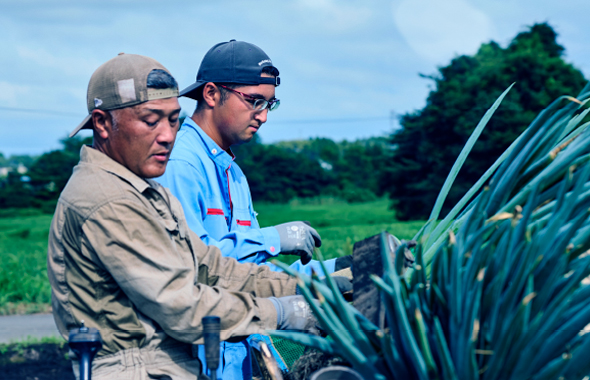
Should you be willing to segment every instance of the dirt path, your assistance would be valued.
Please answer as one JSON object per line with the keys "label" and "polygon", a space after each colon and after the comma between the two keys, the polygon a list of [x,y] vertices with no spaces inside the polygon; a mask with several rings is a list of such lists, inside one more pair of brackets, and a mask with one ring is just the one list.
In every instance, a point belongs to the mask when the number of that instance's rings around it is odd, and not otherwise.
{"label": "dirt path", "polygon": [[25,340],[28,336],[37,338],[50,337],[58,337],[60,336],[51,314],[35,314],[31,315],[0,316],[0,343],[7,343]]}

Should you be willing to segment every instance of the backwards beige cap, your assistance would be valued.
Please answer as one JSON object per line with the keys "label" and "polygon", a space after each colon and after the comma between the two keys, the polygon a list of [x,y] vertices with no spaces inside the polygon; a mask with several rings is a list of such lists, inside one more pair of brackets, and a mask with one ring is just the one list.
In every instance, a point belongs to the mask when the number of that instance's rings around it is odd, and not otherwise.
{"label": "backwards beige cap", "polygon": [[75,130],[70,133],[69,137],[72,137],[82,129],[92,129],[93,125],[91,116],[93,109],[110,110],[129,107],[152,100],[174,97],[178,97],[179,93],[178,88],[160,89],[147,88],[147,76],[155,69],[163,70],[169,73],[167,69],[155,60],[145,56],[120,53],[119,55],[103,64],[93,73],[88,86],[87,97],[88,115]]}

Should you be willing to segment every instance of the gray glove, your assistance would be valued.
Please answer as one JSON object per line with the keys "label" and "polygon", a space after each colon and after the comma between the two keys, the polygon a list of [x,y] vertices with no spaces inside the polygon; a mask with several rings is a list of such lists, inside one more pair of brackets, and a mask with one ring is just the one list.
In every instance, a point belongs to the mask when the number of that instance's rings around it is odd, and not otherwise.
{"label": "gray glove", "polygon": [[312,257],[314,248],[321,246],[321,237],[315,229],[303,222],[298,221],[281,224],[274,226],[277,230],[279,234],[281,249],[281,254],[295,255],[300,256],[302,264],[306,264],[310,262]]}
{"label": "gray glove", "polygon": [[282,330],[293,330],[306,331],[319,336],[318,321],[312,313],[311,308],[303,296],[299,295],[295,295],[293,296],[287,296],[278,298],[273,296],[269,298],[273,303],[277,311],[277,329]]}
{"label": "gray glove", "polygon": [[[331,276],[331,277],[335,284],[339,292],[344,296],[345,300],[352,302],[352,295],[353,287],[352,280],[346,277],[342,276]],[[296,295],[302,295],[299,285],[296,285]],[[327,286],[329,286],[326,279],[324,277],[321,281]]]}

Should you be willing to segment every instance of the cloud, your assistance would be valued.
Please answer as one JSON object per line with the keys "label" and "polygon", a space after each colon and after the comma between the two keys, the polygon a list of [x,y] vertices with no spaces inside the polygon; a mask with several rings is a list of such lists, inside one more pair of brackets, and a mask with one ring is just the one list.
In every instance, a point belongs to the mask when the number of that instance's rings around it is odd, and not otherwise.
{"label": "cloud", "polygon": [[76,76],[87,76],[89,72],[93,72],[100,64],[96,59],[87,59],[73,54],[68,56],[57,56],[44,49],[35,48],[35,49],[23,46],[18,46],[17,49],[18,56],[23,60],[47,68],[56,69],[63,73]]}
{"label": "cloud", "polygon": [[[480,44],[492,38],[504,45],[527,26],[536,21],[550,21],[560,34],[560,41],[567,49],[567,58],[577,66],[589,71],[590,51],[586,46],[589,34],[586,21],[590,5],[589,0],[570,0],[558,4],[549,0],[362,0],[297,0],[276,2],[269,6],[236,0],[211,1],[111,0],[94,1],[44,0],[1,1],[0,30],[3,42],[0,65],[0,107],[36,108],[65,113],[80,113],[80,118],[9,111],[0,111],[0,151],[14,153],[40,153],[54,146],[86,115],[86,88],[91,74],[101,64],[121,51],[152,56],[172,71],[182,88],[194,82],[198,66],[205,52],[216,43],[234,38],[254,43],[264,49],[280,69],[283,83],[276,93],[284,102],[262,130],[264,142],[321,135],[336,138],[352,139],[377,133],[390,127],[390,121],[358,123],[279,124],[279,121],[387,116],[392,109],[400,114],[423,107],[430,82],[418,77],[418,73],[432,73],[456,55],[474,53]],[[181,103],[186,113],[192,113],[195,101],[182,98]]]}
{"label": "cloud", "polygon": [[19,101],[21,97],[26,95],[31,92],[29,86],[24,85],[20,85],[2,81],[0,84],[0,104],[5,107],[19,107],[20,105]]}
{"label": "cloud", "polygon": [[477,51],[478,47],[492,38],[493,34],[493,24],[488,16],[465,0],[402,0],[394,9],[394,19],[399,31],[413,50],[418,54],[434,63],[440,64],[457,54],[471,54]]}
{"label": "cloud", "polygon": [[301,28],[304,30],[317,32],[318,29],[322,29],[327,32],[333,34],[351,32],[367,25],[373,14],[373,10],[365,6],[360,6],[356,4],[350,5],[343,1],[327,0],[299,0],[294,7],[298,14],[299,18],[298,23],[306,24],[307,28]]}

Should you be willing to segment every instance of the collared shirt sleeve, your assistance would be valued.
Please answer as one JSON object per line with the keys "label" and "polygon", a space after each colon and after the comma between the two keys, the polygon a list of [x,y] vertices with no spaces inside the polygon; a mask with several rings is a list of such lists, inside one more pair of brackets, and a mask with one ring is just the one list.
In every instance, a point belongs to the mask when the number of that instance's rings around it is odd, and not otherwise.
{"label": "collared shirt sleeve", "polygon": [[280,241],[278,231],[273,227],[259,228],[253,228],[247,231],[227,231],[227,225],[225,231],[218,233],[222,237],[216,240],[210,232],[205,229],[204,220],[208,211],[203,186],[207,185],[208,181],[216,181],[216,178],[204,178],[203,174],[188,162],[180,159],[169,160],[165,174],[157,179],[163,186],[168,188],[174,196],[178,198],[183,207],[189,227],[208,245],[215,245],[221,250],[224,256],[232,257],[238,260],[248,259],[249,262],[263,263],[268,258],[278,255],[280,251]]}
{"label": "collared shirt sleeve", "polygon": [[207,315],[215,315],[221,317],[221,340],[249,335],[276,328],[276,311],[270,300],[259,297],[281,296],[295,293],[295,281],[284,274],[273,272],[266,268],[251,264],[240,264],[231,258],[223,258],[216,247],[207,247],[188,230],[182,220],[178,221],[176,217],[162,221],[162,215],[138,201],[125,197],[118,200],[113,200],[97,208],[83,225],[82,255],[86,256],[88,262],[80,262],[75,265],[89,265],[96,262],[102,274],[111,276],[133,305],[142,313],[157,322],[167,334],[180,341],[201,344],[202,340],[201,318]]}
{"label": "collared shirt sleeve", "polygon": [[[324,272],[319,261],[315,260],[311,260],[307,265],[303,265],[300,260],[295,261],[294,263],[290,265],[290,268],[300,273],[303,273],[309,276],[314,272],[322,276],[334,273],[335,267],[336,259],[329,259],[324,261],[327,273]],[[276,265],[270,262],[266,262],[260,265],[266,265],[274,271],[282,271],[282,269]]]}

